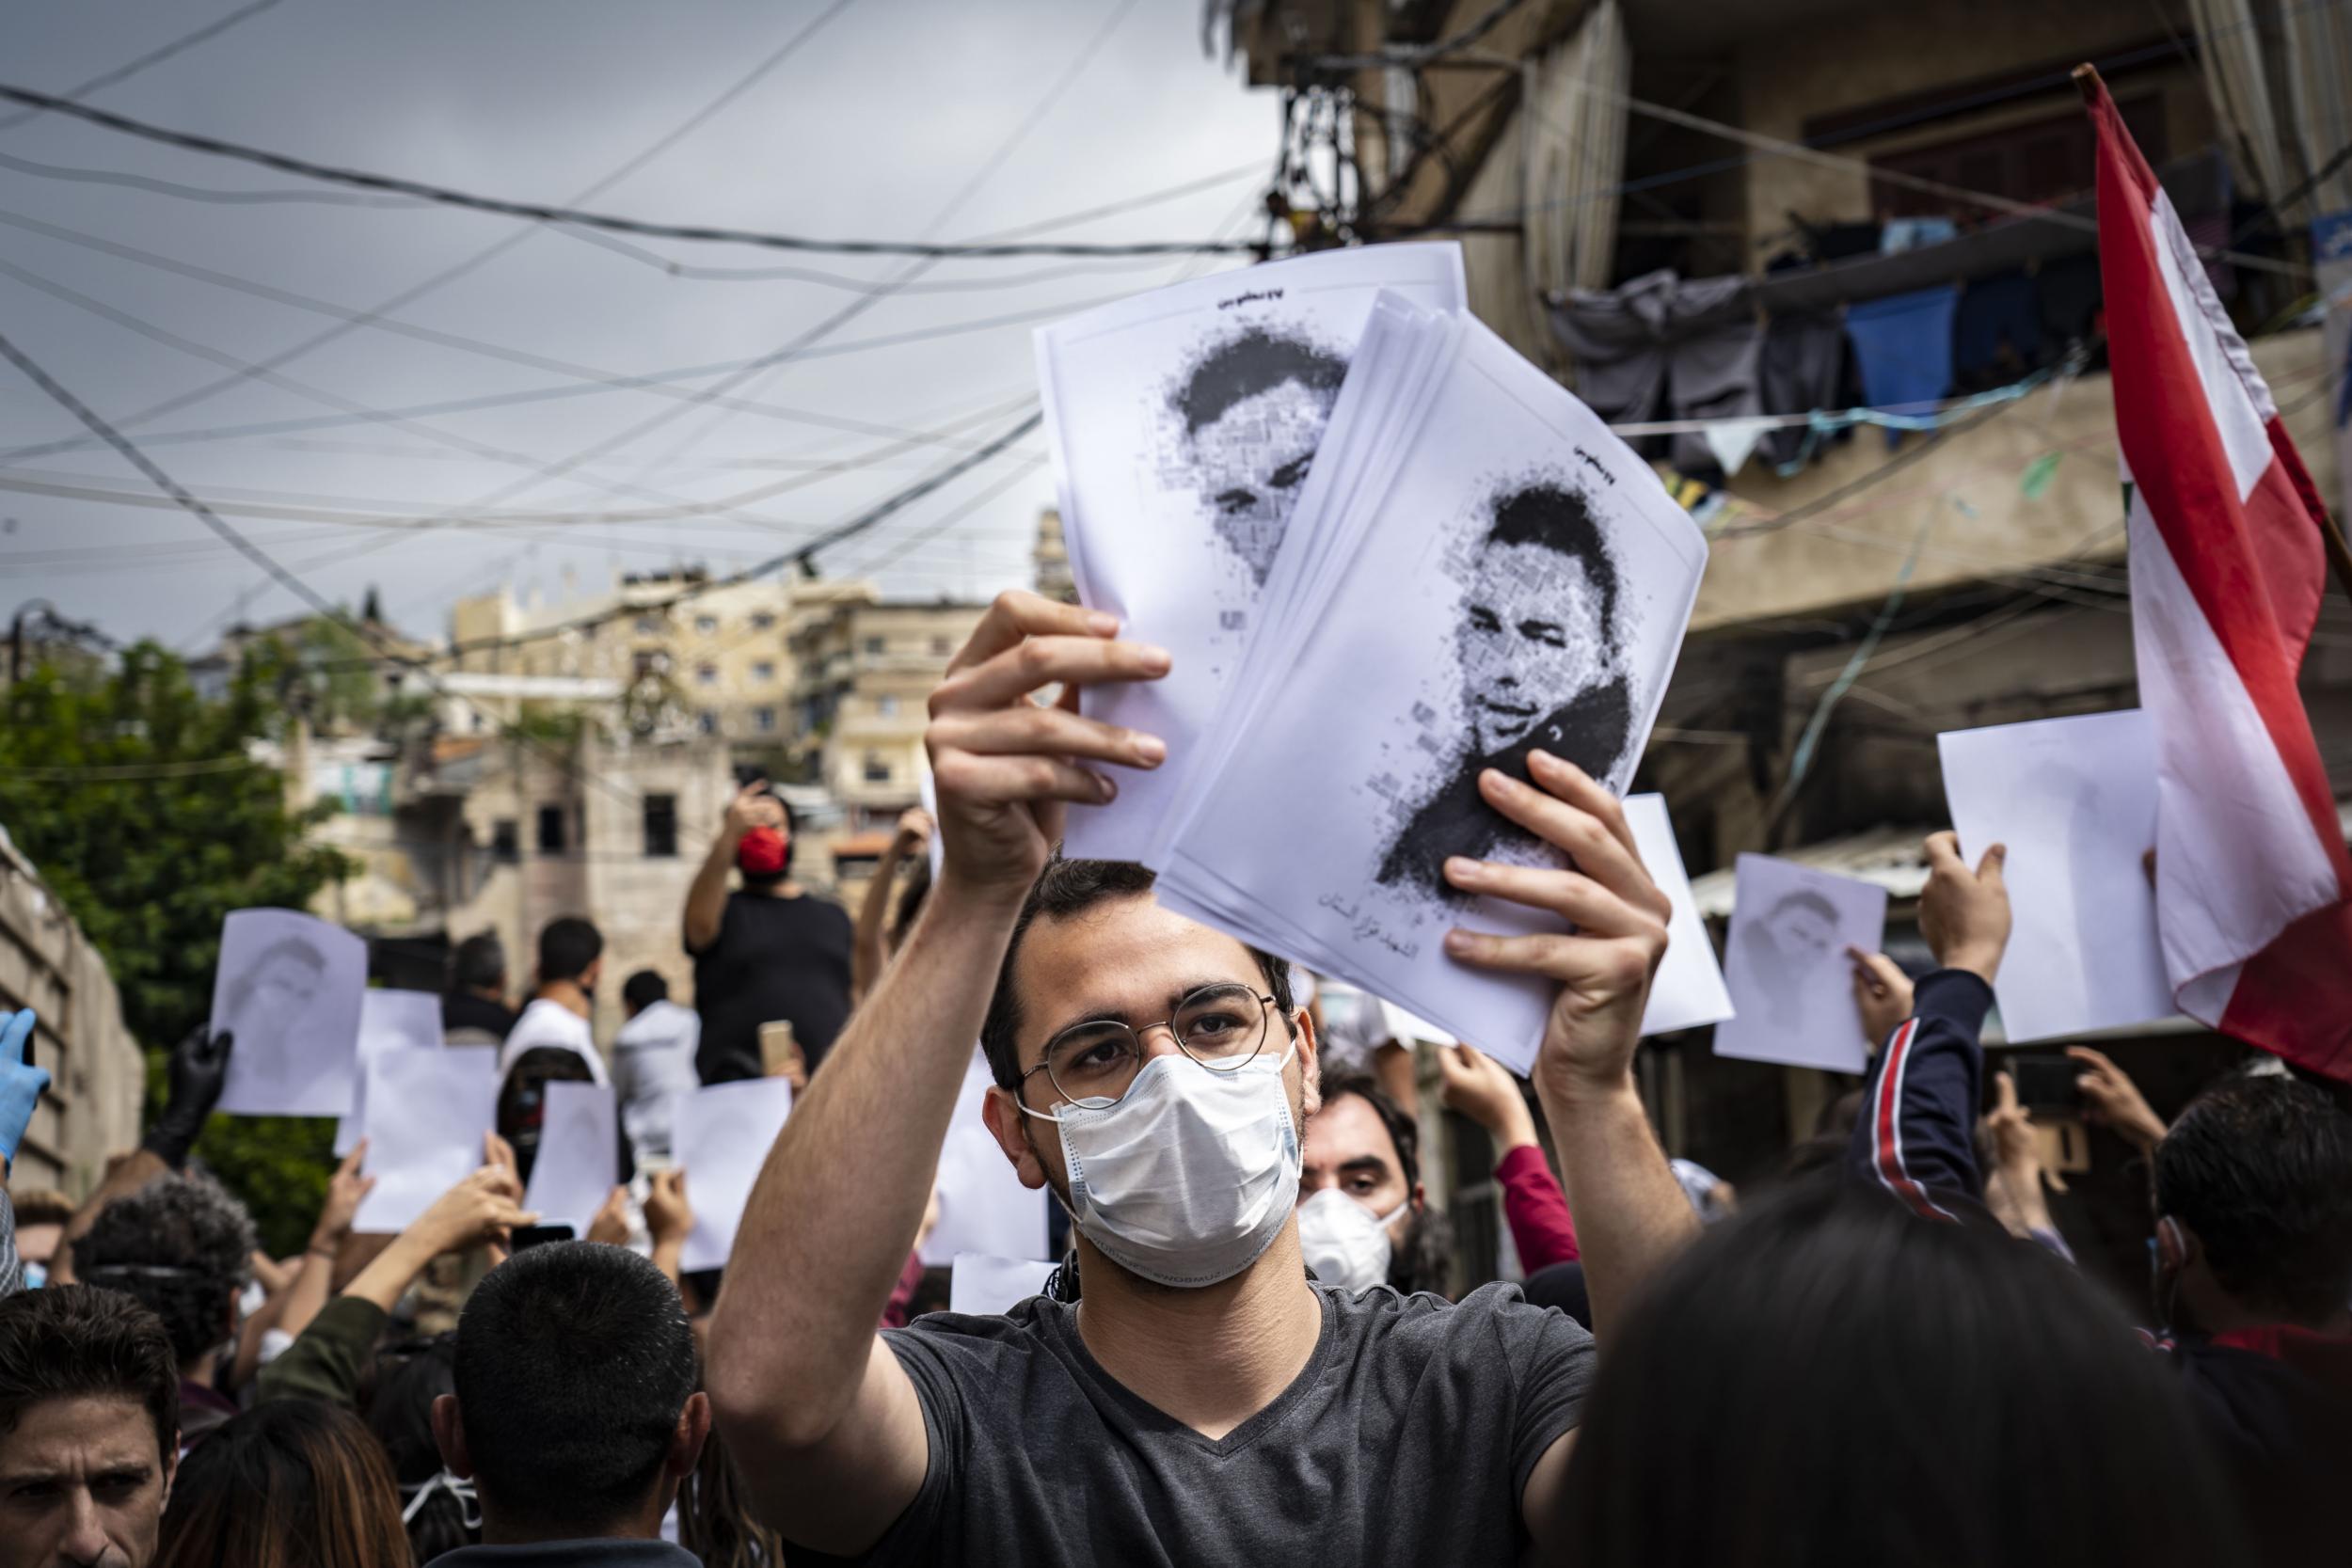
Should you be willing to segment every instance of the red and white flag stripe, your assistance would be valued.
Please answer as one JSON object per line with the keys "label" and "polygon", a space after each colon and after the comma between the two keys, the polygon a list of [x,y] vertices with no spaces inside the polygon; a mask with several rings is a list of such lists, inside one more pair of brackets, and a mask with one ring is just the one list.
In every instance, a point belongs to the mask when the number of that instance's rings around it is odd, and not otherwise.
{"label": "red and white flag stripe", "polygon": [[2208,1025],[2321,1072],[2352,1081],[2352,861],[2296,679],[2327,587],[2321,502],[2265,385],[2214,293],[2184,227],[2094,74],[2083,86],[2097,130],[2099,239],[2117,423],[2129,491],[2129,573],[2140,699],[2157,736],[2160,772],[2156,859],[2158,921],[2166,970],[2180,1009]]}

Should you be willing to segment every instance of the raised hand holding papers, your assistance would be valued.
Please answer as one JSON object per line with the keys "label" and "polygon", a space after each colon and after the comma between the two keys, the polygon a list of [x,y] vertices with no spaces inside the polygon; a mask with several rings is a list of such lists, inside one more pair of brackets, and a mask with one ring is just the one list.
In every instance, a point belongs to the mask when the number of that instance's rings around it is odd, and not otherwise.
{"label": "raised hand holding papers", "polygon": [[354,1216],[353,1230],[363,1233],[398,1232],[415,1220],[444,1193],[483,1163],[485,1133],[495,1126],[498,1082],[492,1052],[477,1049],[391,1050],[375,1056],[367,1065],[368,1085],[362,1131],[368,1145],[363,1173],[377,1180]]}
{"label": "raised hand holding papers", "polygon": [[1472,320],[1431,315],[1387,295],[1377,305],[1272,573],[1256,629],[1199,754],[1178,769],[1185,803],[1151,854],[1162,904],[1384,996],[1525,1072],[1541,1037],[1552,987],[1539,979],[1473,971],[1444,957],[1439,938],[1457,922],[1509,935],[1558,930],[1557,920],[1519,906],[1457,895],[1441,876],[1448,855],[1559,865],[1562,857],[1492,811],[1476,790],[1483,768],[1525,779],[1530,751],[1549,750],[1620,791],[1636,764],[1678,649],[1707,553],[1701,532],[1641,461],[1581,403]]}
{"label": "raised hand holding papers", "polygon": [[792,1106],[792,1088],[787,1079],[771,1077],[709,1085],[676,1099],[672,1153],[686,1173],[695,1223],[683,1246],[681,1267],[690,1271],[723,1267],[727,1260],[743,1211],[758,1173]]}
{"label": "raised hand holding papers", "polygon": [[[1324,467],[1317,450],[1376,295],[1384,289],[1415,305],[1454,312],[1465,300],[1458,245],[1395,245],[1328,252],[1178,284],[1058,323],[1036,334],[1039,374],[1073,573],[1086,605],[1121,617],[1127,635],[1179,651],[1168,678],[1147,686],[1089,689],[1081,695],[1087,715],[1156,735],[1181,758],[1203,733],[1254,625],[1302,485]],[[1178,795],[1172,773],[1122,774],[1119,799],[1108,806],[1070,810],[1065,846],[1072,856],[1140,860]]]}
{"label": "raised hand holding papers", "polygon": [[2155,842],[2158,769],[2153,731],[2144,711],[2127,710],[1955,732],[1938,736],[1947,797],[1963,857],[1972,864],[1996,841],[2009,847],[2004,868],[2015,925],[1994,984],[2005,1037],[2017,1043],[2169,1018],[2177,1011],[2162,961],[2153,894],[2141,859]]}
{"label": "raised hand holding papers", "polygon": [[1859,1012],[1853,998],[1849,946],[1875,952],[1883,945],[1887,892],[1874,884],[1820,871],[1773,857],[1742,853],[1736,863],[1735,904],[1726,942],[1724,976],[1736,1016],[1716,1026],[1713,1050],[1719,1055],[1860,1073],[1867,1062]]}
{"label": "raised hand holding papers", "polygon": [[230,1031],[234,1037],[225,1084],[216,1110],[234,1115],[342,1116],[352,1108],[362,995],[366,988],[367,950],[364,940],[341,927],[288,909],[250,909],[231,911],[224,922],[210,1022],[213,1032]]}
{"label": "raised hand holding papers", "polygon": [[546,1085],[542,1126],[523,1207],[539,1213],[544,1224],[567,1224],[582,1236],[617,1180],[619,1157],[617,1114],[613,1091],[607,1085],[552,1080]]}

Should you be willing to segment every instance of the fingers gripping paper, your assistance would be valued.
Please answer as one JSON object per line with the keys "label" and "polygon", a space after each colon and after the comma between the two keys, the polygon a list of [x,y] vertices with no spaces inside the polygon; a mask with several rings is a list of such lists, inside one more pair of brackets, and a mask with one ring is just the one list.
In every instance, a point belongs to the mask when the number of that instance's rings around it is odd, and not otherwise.
{"label": "fingers gripping paper", "polygon": [[339,927],[293,911],[251,908],[231,912],[225,918],[210,1022],[214,1031],[229,1030],[234,1037],[218,1110],[234,1115],[342,1116],[352,1108],[362,999],[366,987],[367,949],[364,940]]}
{"label": "fingers gripping paper", "polygon": [[1877,952],[1883,943],[1887,893],[1874,884],[1828,873],[1772,857],[1742,853],[1736,862],[1735,904],[1726,942],[1725,978],[1736,1015],[1715,1028],[1714,1051],[1719,1055],[1860,1073],[1867,1067],[1862,1022],[1853,995],[1849,946]]}
{"label": "fingers gripping paper", "polygon": [[762,1078],[707,1086],[678,1099],[674,1130],[674,1154],[684,1170],[694,1223],[682,1250],[681,1266],[688,1270],[718,1269],[726,1263],[751,1191],[770,1149],[789,1114],[793,1098],[789,1081],[783,1078]]}
{"label": "fingers gripping paper", "polygon": [[1175,775],[1184,804],[1152,852],[1162,903],[1389,999],[1525,1072],[1540,1039],[1552,989],[1545,982],[1472,970],[1443,956],[1441,935],[1455,923],[1511,935],[1560,931],[1561,921],[1521,906],[1458,895],[1442,874],[1451,855],[1556,867],[1564,857],[1486,804],[1477,779],[1488,768],[1525,780],[1531,752],[1545,749],[1621,792],[1638,760],[1675,661],[1705,562],[1704,537],[1646,466],[1575,398],[1471,319],[1435,316],[1384,295],[1362,341],[1268,582],[1257,626],[1207,741]]}
{"label": "fingers gripping paper", "polygon": [[[1180,284],[1060,322],[1036,334],[1039,374],[1073,573],[1085,604],[1120,616],[1127,635],[1170,647],[1176,657],[1168,678],[1147,687],[1091,689],[1081,696],[1086,714],[1159,736],[1180,760],[1199,740],[1238,661],[1375,299],[1383,289],[1433,310],[1459,310],[1465,292],[1456,245],[1386,245],[1324,253]],[[1123,775],[1113,805],[1070,810],[1065,846],[1072,856],[1140,860],[1176,798],[1168,772]]]}
{"label": "fingers gripping paper", "polygon": [[2143,710],[2127,710],[1942,734],[1938,738],[1947,796],[1963,853],[1973,865],[1992,843],[2007,845],[2006,877],[2015,926],[1994,984],[2006,1038],[2018,1042],[2168,1019],[2177,1011],[2162,961],[2153,892],[2142,860],[2155,843],[2158,770],[2154,733]]}

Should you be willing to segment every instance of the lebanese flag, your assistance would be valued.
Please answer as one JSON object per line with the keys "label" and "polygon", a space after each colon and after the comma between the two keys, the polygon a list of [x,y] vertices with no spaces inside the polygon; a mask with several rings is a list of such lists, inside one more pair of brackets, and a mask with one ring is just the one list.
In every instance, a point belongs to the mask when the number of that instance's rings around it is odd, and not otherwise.
{"label": "lebanese flag", "polygon": [[2216,1029],[2329,1076],[2352,1081],[2352,861],[2296,680],[2326,589],[2323,505],[2246,346],[2217,299],[2186,232],[2093,71],[2076,72],[2096,128],[2099,243],[2116,416],[2128,499],[2128,564],[2139,692],[2157,736],[2160,773],[2155,868],[2158,922],[2166,971],[2180,1010]]}

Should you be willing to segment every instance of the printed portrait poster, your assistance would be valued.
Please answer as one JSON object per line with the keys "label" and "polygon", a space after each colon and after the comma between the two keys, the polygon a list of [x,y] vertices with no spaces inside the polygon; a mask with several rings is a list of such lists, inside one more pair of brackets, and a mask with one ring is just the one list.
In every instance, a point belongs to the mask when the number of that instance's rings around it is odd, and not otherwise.
{"label": "printed portrait poster", "polygon": [[1887,894],[1881,886],[1769,856],[1743,853],[1737,858],[1734,911],[1727,934],[1724,976],[1736,1016],[1715,1026],[1715,1054],[1858,1074],[1866,1070],[1868,1054],[1853,988],[1849,946],[1874,953],[1883,947]]}
{"label": "printed portrait poster", "polygon": [[2013,913],[2012,934],[1994,986],[2005,1038],[2017,1043],[2168,1019],[2178,1011],[2163,963],[2153,890],[2142,861],[2155,842],[2159,769],[2153,727],[2144,710],[2133,709],[1953,732],[1937,736],[1946,791],[1962,854],[1973,867],[1993,842],[2007,846],[2004,877]]}
{"label": "printed portrait poster", "polygon": [[[1088,715],[1161,736],[1177,763],[1206,725],[1248,641],[1257,605],[1376,295],[1384,289],[1432,311],[1462,309],[1465,287],[1457,245],[1385,245],[1330,251],[1195,280],[1120,302],[1041,329],[1036,339],[1040,379],[1071,564],[1083,603],[1120,617],[1126,636],[1169,648],[1174,668],[1157,683],[1086,689],[1080,700]],[[1119,774],[1120,799],[1104,808],[1072,806],[1065,833],[1073,857],[1141,859],[1170,806],[1174,767]]]}
{"label": "printed portrait poster", "polygon": [[1161,903],[1297,955],[1526,1072],[1540,1040],[1551,989],[1536,980],[1474,969],[1444,955],[1443,935],[1454,925],[1507,934],[1560,931],[1559,916],[1456,890],[1442,871],[1449,856],[1553,867],[1564,858],[1487,803],[1477,784],[1485,768],[1525,781],[1536,749],[1579,765],[1613,794],[1629,784],[1678,653],[1707,557],[1704,537],[1646,466],[1585,406],[1474,320],[1429,376],[1427,415],[1405,436],[1393,478],[1360,499],[1359,541],[1327,575],[1328,594],[1300,613],[1309,627],[1244,724],[1248,736],[1187,808],[1160,881]]}
{"label": "printed portrait poster", "polygon": [[353,1110],[357,1055],[367,966],[367,942],[341,927],[283,908],[232,911],[225,919],[209,1026],[233,1034],[225,1085],[217,1109],[228,1114],[341,1117]]}

